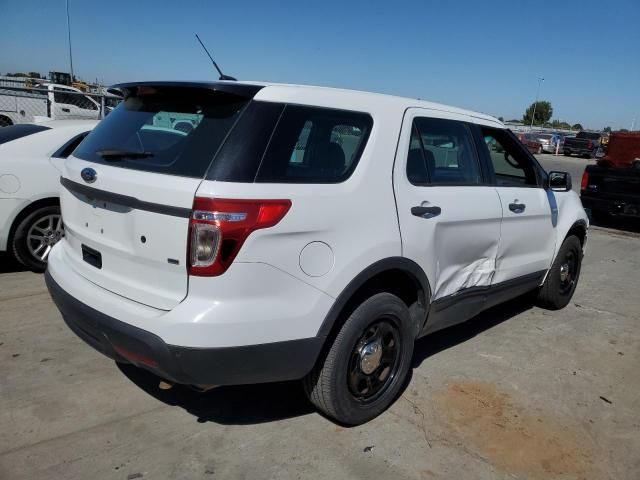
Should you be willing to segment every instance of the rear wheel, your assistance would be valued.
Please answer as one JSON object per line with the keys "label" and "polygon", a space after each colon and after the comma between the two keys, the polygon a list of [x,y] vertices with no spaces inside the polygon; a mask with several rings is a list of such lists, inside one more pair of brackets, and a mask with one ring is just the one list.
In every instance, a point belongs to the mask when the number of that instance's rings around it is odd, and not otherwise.
{"label": "rear wheel", "polygon": [[2,127],[14,125],[10,118],[4,116],[0,116],[0,128]]}
{"label": "rear wheel", "polygon": [[566,156],[571,156],[571,153],[567,151],[563,151],[563,155]]}
{"label": "rear wheel", "polygon": [[16,228],[13,238],[13,251],[17,260],[28,268],[36,272],[43,272],[46,268],[47,259],[51,248],[65,235],[59,206],[48,206],[37,209],[21,221]]}
{"label": "rear wheel", "polygon": [[551,268],[547,275],[546,279],[538,294],[538,301],[539,305],[545,308],[556,310],[564,308],[570,301],[575,291],[580,274],[582,257],[582,246],[578,237],[572,235],[565,239]]}
{"label": "rear wheel", "polygon": [[379,293],[367,299],[352,313],[341,329],[327,352],[304,381],[305,390],[311,402],[323,413],[342,424],[357,425],[373,419],[390,406],[402,388],[410,367],[415,337],[408,307],[397,297],[388,293]]}

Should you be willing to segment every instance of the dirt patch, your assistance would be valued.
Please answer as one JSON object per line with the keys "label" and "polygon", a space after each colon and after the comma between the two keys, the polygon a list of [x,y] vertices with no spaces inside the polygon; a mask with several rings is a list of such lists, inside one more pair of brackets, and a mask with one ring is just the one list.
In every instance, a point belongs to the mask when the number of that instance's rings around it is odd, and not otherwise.
{"label": "dirt patch", "polygon": [[586,432],[578,427],[565,427],[556,419],[530,413],[515,403],[508,394],[497,390],[494,385],[478,382],[463,381],[450,384],[445,390],[434,395],[437,418],[445,423],[447,430],[453,431],[463,448],[487,460],[496,467],[517,475],[523,475],[527,478],[551,478],[578,479],[601,478],[595,471],[594,456],[596,449]]}

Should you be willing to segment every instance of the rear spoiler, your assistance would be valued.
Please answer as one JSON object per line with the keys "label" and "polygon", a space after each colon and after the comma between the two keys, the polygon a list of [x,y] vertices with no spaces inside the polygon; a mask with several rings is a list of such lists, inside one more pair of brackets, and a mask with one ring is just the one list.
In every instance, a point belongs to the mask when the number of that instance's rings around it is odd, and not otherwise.
{"label": "rear spoiler", "polygon": [[117,84],[112,86],[107,89],[108,93],[121,97],[127,98],[136,92],[141,87],[168,89],[170,88],[181,89],[193,89],[206,90],[216,92],[221,92],[245,98],[253,98],[257,92],[265,86],[261,85],[247,84],[236,82],[228,82],[224,81],[218,82],[199,82],[177,81],[149,81],[147,82],[134,82]]}

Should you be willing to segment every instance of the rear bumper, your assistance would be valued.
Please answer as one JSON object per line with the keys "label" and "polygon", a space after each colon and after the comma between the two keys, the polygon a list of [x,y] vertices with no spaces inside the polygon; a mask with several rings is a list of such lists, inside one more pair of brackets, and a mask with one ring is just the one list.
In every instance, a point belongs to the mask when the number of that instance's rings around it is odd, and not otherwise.
{"label": "rear bumper", "polygon": [[302,378],[312,369],[323,345],[324,337],[316,337],[246,346],[211,348],[198,348],[169,345],[153,333],[115,319],[77,300],[63,289],[47,270],[45,280],[52,298],[70,329],[90,346],[112,359],[137,365],[173,382],[196,385],[228,385],[292,380]]}
{"label": "rear bumper", "polygon": [[634,217],[640,217],[640,198],[632,199],[622,198],[618,199],[610,198],[602,198],[590,196],[585,196],[584,193],[581,197],[581,201],[585,209],[590,211],[603,212],[615,215]]}

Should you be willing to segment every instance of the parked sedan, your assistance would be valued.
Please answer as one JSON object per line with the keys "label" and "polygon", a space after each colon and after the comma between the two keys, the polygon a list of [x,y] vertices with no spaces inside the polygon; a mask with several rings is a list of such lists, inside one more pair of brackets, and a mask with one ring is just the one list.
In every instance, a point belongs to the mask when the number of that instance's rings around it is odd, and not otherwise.
{"label": "parked sedan", "polygon": [[556,152],[556,147],[558,146],[562,147],[563,139],[559,134],[553,133],[540,132],[533,134],[534,139],[541,143],[543,152],[554,153]]}
{"label": "parked sedan", "polygon": [[0,128],[0,251],[9,251],[24,265],[31,270],[39,272],[44,271],[49,253],[52,247],[64,234],[59,202],[60,171],[56,167],[56,163],[65,158],[71,153],[98,122],[94,120],[62,120],[45,122],[40,124],[22,124]]}
{"label": "parked sedan", "polygon": [[537,140],[534,134],[529,133],[525,134],[522,133],[517,135],[519,139],[522,143],[530,152],[535,154],[539,154],[543,152],[543,147],[541,141]]}

